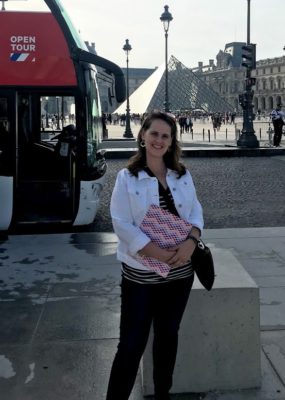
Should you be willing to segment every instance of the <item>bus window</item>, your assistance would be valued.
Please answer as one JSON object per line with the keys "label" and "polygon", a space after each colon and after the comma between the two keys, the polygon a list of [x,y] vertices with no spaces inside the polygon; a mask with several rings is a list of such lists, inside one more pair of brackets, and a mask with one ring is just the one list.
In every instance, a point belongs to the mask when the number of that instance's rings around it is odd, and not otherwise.
{"label": "bus window", "polygon": [[101,112],[99,103],[98,92],[95,79],[95,74],[93,70],[88,70],[85,72],[85,76],[87,91],[87,129],[87,163],[88,167],[93,167],[97,162],[97,158],[96,154],[97,150],[97,144],[101,136],[102,128],[100,114]]}
{"label": "bus window", "polygon": [[50,95],[46,96],[41,96],[40,100],[41,106],[41,141],[47,141],[52,139],[55,133],[62,131],[64,127],[71,124],[76,126],[76,119],[75,100],[74,96],[63,96]]}

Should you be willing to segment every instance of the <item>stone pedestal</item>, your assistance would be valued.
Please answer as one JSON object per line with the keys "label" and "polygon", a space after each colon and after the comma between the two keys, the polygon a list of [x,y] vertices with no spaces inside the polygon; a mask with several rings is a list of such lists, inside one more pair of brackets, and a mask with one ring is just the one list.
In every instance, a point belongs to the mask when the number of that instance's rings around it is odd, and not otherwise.
{"label": "stone pedestal", "polygon": [[[219,249],[212,249],[217,277],[212,291],[207,292],[195,278],[194,284],[181,326],[178,353],[174,376],[174,382],[171,393],[204,392],[212,390],[234,390],[258,387],[261,383],[260,348],[260,329],[259,290],[256,284],[230,251]],[[144,396],[153,394],[152,369],[152,333],[151,333],[141,365]]]}

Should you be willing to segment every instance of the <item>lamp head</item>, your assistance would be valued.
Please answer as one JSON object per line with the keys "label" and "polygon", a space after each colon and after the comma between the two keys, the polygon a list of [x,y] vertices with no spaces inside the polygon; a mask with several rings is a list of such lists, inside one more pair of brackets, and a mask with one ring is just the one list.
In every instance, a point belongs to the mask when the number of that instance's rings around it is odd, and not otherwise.
{"label": "lamp head", "polygon": [[129,43],[129,39],[126,39],[125,43],[123,47],[124,52],[125,50],[126,55],[128,55],[128,54],[131,50],[132,48],[130,44]]}
{"label": "lamp head", "polygon": [[165,11],[162,14],[160,18],[160,19],[163,23],[164,29],[167,34],[168,31],[170,22],[173,18],[170,12],[168,11],[169,7],[170,6],[166,5],[164,7]]}

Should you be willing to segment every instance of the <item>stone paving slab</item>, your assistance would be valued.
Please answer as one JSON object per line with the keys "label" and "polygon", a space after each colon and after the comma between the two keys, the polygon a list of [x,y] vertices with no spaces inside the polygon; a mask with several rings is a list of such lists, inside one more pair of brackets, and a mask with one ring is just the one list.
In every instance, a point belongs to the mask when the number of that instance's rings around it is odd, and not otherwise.
{"label": "stone paving slab", "polygon": [[[120,295],[120,268],[114,253],[116,242],[115,234],[90,233],[56,235],[11,236],[0,244],[0,386],[1,400],[104,400],[109,373],[118,338]],[[224,393],[212,392],[201,395],[195,394],[172,396],[172,400],[285,400],[284,366],[285,352],[285,330],[284,311],[285,287],[284,283],[285,269],[284,243],[285,227],[275,228],[258,228],[205,230],[205,241],[218,249],[230,249],[260,287],[261,311],[261,332],[262,388]],[[142,400],[139,374],[131,400]]]}
{"label": "stone paving slab", "polygon": [[[9,369],[9,378],[4,379],[0,377],[1,400],[37,400],[41,399],[48,400],[104,400],[113,356],[116,350],[117,340],[103,340],[48,342],[26,347],[18,346],[0,347],[0,354],[6,354],[7,371]],[[134,393],[130,400],[142,398],[139,377],[136,382]]]}
{"label": "stone paving slab", "polygon": [[39,325],[33,337],[33,343],[37,343],[64,340],[64,341],[106,339],[118,338],[120,311],[119,294],[110,295],[90,296],[62,297],[53,298],[49,297],[46,302]]}

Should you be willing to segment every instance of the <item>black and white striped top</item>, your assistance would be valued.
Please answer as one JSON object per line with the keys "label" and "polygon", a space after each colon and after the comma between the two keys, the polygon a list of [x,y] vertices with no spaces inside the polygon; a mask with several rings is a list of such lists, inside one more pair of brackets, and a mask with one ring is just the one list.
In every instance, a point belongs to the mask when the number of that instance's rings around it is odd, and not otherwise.
{"label": "black and white striped top", "polygon": [[[175,280],[190,277],[194,272],[190,262],[182,266],[171,269],[169,273],[165,278],[159,275],[152,271],[140,270],[129,266],[122,262],[122,273],[123,277],[134,282],[145,284],[149,284],[164,283]],[[171,192],[169,188],[165,189],[159,182],[159,203],[160,207],[164,209],[169,211],[175,215],[179,215],[176,209],[173,198]],[[151,170],[150,172],[147,168],[147,172],[151,175]]]}

